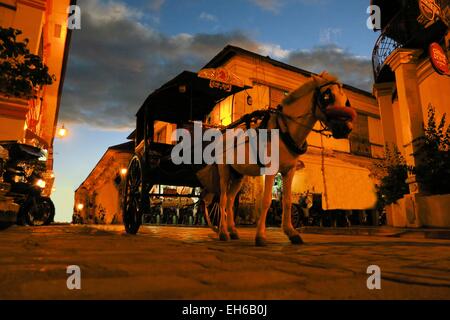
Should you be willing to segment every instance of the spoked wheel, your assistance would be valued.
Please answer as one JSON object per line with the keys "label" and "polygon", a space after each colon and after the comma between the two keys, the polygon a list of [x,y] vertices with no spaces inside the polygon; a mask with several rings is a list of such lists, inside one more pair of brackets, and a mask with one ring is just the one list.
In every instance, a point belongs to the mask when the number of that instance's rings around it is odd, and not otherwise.
{"label": "spoked wheel", "polygon": [[131,161],[128,170],[128,174],[127,174],[124,192],[123,211],[123,218],[125,229],[128,234],[137,234],[138,231],[142,223],[143,205],[143,178],[141,161],[136,155]]}
{"label": "spoked wheel", "polygon": [[294,227],[294,228],[298,228],[302,227],[304,216],[303,211],[296,205],[292,205],[291,215],[292,223]]}
{"label": "spoked wheel", "polygon": [[220,212],[219,199],[217,195],[207,194],[201,201],[201,209],[205,220],[208,226],[218,233],[220,225]]}
{"label": "spoked wheel", "polygon": [[[220,228],[220,209],[219,196],[217,195],[208,194],[207,196],[202,199],[202,206],[201,206],[207,225],[211,228],[218,233]],[[234,205],[234,218],[236,219],[237,214],[238,210],[238,198],[237,198]]]}
{"label": "spoked wheel", "polygon": [[21,215],[25,221],[25,224],[31,226],[38,226],[49,225],[52,221],[55,214],[55,208],[53,203],[50,198],[42,197],[35,197],[24,205]]}

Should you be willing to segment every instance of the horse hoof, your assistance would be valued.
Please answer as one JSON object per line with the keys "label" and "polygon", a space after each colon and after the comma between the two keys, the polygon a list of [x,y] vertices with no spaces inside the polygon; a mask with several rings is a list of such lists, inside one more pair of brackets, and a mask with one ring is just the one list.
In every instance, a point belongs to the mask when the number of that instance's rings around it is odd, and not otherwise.
{"label": "horse hoof", "polygon": [[222,241],[226,242],[230,240],[230,236],[228,234],[224,233],[220,233],[219,236],[220,241]]}
{"label": "horse hoof", "polygon": [[292,244],[295,245],[302,245],[304,243],[300,235],[297,235],[293,236],[289,238]]}
{"label": "horse hoof", "polygon": [[255,240],[255,245],[258,247],[265,247],[267,246],[267,242],[266,239],[259,237],[258,236]]}
{"label": "horse hoof", "polygon": [[240,240],[240,238],[237,232],[231,232],[230,235],[231,240]]}

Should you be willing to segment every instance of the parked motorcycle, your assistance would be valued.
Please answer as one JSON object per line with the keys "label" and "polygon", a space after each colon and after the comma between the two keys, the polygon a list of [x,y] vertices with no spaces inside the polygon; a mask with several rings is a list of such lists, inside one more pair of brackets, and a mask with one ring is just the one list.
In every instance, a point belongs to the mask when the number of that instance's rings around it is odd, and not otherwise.
{"label": "parked motorcycle", "polygon": [[55,214],[55,208],[52,200],[44,195],[44,191],[46,187],[46,182],[43,176],[46,170],[45,155],[41,149],[27,145],[13,142],[11,143],[1,143],[2,148],[7,150],[9,154],[8,159],[3,165],[3,184],[9,185],[9,192],[6,193],[6,197],[13,199],[15,204],[19,205],[19,210],[17,213],[17,224],[24,225],[36,226],[47,225],[53,222]]}

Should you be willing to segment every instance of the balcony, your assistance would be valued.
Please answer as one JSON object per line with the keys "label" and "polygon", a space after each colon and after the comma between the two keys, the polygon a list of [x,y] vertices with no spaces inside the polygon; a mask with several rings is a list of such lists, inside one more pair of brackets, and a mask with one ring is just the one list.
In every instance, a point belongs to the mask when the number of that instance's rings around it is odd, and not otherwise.
{"label": "balcony", "polygon": [[430,43],[436,41],[440,41],[447,31],[446,25],[442,22],[438,21],[430,26],[425,27],[418,20],[420,13],[419,9],[415,6],[410,5],[397,13],[385,26],[373,49],[372,60],[375,80],[377,83],[382,82],[394,81],[394,74],[385,63],[387,59],[396,49],[404,47],[414,49],[423,49],[425,53]]}

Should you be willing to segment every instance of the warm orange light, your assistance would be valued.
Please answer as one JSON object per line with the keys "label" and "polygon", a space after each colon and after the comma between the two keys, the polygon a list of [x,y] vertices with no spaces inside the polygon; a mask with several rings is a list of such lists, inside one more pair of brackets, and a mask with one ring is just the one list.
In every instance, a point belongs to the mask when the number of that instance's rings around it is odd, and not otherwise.
{"label": "warm orange light", "polygon": [[83,210],[84,206],[82,203],[80,203],[77,205],[77,209],[80,211]]}
{"label": "warm orange light", "polygon": [[66,136],[67,136],[67,130],[64,126],[64,125],[60,128],[59,128],[57,133],[58,137],[63,138]]}
{"label": "warm orange light", "polygon": [[120,174],[124,176],[127,174],[127,169],[126,168],[122,168],[120,171]]}

